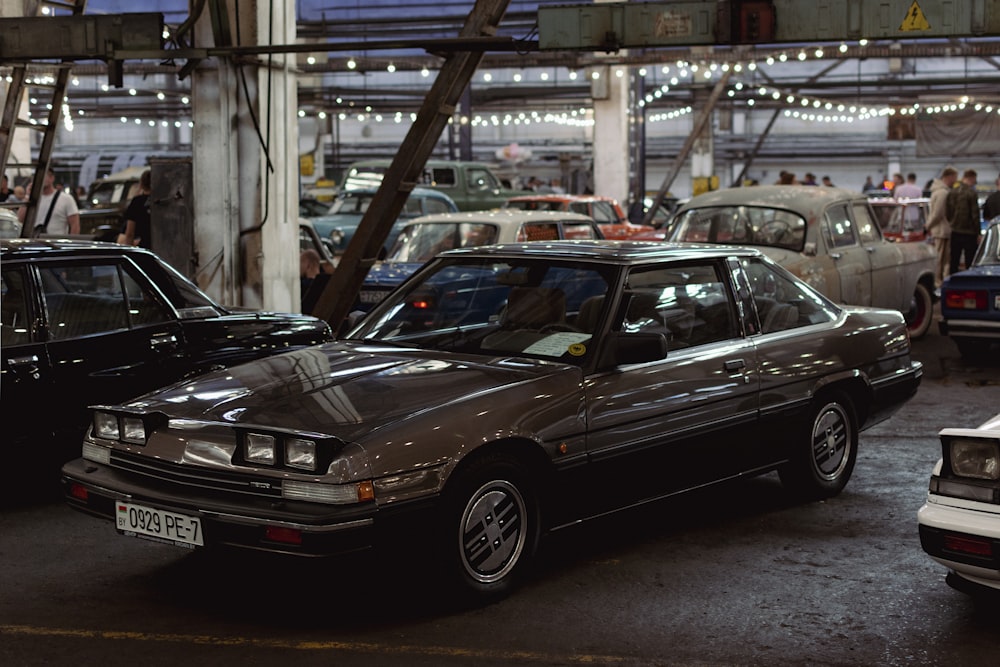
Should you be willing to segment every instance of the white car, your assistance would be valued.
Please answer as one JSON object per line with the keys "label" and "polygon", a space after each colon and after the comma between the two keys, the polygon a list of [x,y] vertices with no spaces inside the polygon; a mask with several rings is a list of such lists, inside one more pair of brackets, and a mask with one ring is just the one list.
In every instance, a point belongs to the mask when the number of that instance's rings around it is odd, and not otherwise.
{"label": "white car", "polygon": [[959,590],[970,593],[989,591],[1000,593],[1000,413],[976,429],[960,428],[945,428],[940,433],[943,454],[932,473],[926,504],[917,512],[921,547],[936,561],[949,568],[947,583]]}

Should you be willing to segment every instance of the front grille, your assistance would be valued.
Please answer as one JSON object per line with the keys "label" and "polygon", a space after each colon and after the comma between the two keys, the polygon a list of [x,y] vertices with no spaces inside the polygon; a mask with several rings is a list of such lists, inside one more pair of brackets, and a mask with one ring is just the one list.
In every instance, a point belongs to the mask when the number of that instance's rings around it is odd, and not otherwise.
{"label": "front grille", "polygon": [[110,467],[144,478],[149,484],[162,488],[181,486],[209,492],[265,499],[281,499],[281,481],[260,477],[249,477],[243,474],[194,468],[180,464],[165,462],[120,451],[113,451],[111,455]]}

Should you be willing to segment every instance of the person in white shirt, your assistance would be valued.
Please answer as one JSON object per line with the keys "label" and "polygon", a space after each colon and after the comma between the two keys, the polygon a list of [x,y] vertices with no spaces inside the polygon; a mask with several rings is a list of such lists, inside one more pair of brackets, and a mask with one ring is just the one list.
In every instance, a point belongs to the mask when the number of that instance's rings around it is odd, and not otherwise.
{"label": "person in white shirt", "polygon": [[902,199],[919,198],[923,196],[923,190],[917,183],[917,178],[915,173],[908,173],[905,182],[895,188],[894,195],[896,199]]}
{"label": "person in white shirt", "polygon": [[[43,183],[42,193],[38,200],[33,225],[36,234],[57,235],[74,235],[80,233],[80,223],[79,210],[73,196],[55,189],[55,173],[50,167],[46,173]],[[23,223],[27,208],[22,206],[18,212],[18,218]]]}

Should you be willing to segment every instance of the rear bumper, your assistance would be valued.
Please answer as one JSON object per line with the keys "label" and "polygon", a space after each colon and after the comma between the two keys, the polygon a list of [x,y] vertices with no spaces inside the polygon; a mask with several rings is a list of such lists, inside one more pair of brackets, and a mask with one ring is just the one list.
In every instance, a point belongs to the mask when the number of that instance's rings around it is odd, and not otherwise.
{"label": "rear bumper", "polygon": [[[933,559],[975,586],[1000,591],[1000,515],[992,512],[985,512],[927,502],[918,513],[919,535],[922,549]],[[948,545],[972,542],[980,546],[976,549],[960,550]]]}

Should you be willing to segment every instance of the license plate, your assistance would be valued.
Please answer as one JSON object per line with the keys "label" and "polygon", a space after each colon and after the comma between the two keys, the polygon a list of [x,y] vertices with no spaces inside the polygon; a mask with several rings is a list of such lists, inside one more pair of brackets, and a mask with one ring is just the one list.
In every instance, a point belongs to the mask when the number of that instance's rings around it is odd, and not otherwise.
{"label": "license plate", "polygon": [[118,501],[116,523],[118,531],[123,534],[191,548],[204,545],[200,519],[182,514]]}
{"label": "license plate", "polygon": [[388,292],[366,290],[360,292],[359,298],[362,303],[371,304],[378,304]]}

